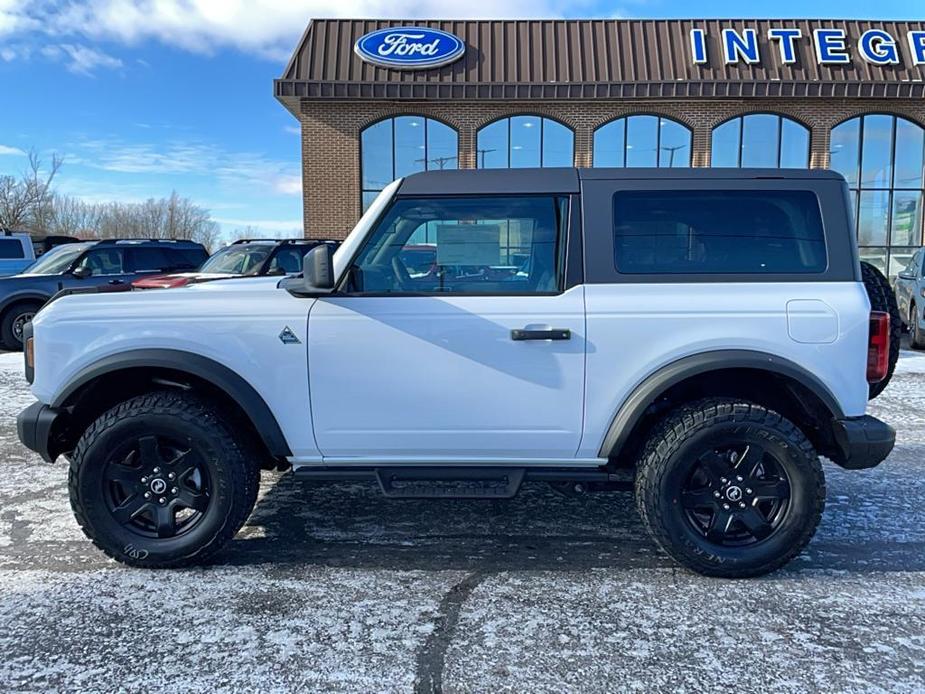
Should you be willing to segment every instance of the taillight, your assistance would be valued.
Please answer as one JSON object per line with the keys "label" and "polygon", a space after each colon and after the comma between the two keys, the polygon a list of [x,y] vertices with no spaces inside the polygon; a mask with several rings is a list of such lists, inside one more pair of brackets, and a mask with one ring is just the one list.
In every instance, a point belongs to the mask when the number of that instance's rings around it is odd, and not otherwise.
{"label": "taillight", "polygon": [[889,363],[889,350],[890,318],[888,313],[873,310],[870,314],[867,365],[867,381],[872,384],[880,382],[887,377]]}

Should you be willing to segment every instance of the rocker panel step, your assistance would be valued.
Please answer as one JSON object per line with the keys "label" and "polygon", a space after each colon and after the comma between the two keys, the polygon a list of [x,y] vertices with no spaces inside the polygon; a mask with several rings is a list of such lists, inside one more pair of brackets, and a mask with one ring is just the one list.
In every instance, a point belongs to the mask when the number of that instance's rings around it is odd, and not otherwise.
{"label": "rocker panel step", "polygon": [[524,468],[448,468],[444,469],[424,468],[377,468],[374,473],[384,495],[390,498],[456,498],[460,499],[487,498],[509,499],[516,495],[523,481],[525,473]]}

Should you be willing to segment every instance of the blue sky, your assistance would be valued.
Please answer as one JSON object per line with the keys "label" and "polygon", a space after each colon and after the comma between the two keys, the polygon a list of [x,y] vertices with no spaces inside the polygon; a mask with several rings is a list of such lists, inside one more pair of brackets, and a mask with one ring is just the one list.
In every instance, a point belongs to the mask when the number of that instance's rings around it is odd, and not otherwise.
{"label": "blue sky", "polygon": [[[227,231],[254,224],[265,235],[291,235],[301,233],[301,211],[298,123],[272,96],[272,79],[278,76],[310,17],[333,16],[331,3],[307,0],[0,0],[0,174],[20,172],[26,161],[23,153],[33,147],[47,158],[55,151],[66,158],[57,183],[60,190],[90,200],[136,201],[169,194],[174,189],[208,209]],[[339,16],[380,17],[688,17],[803,17],[893,19],[925,19],[925,4],[911,0],[790,2],[709,2],[709,10],[676,0],[627,0],[615,3],[586,0],[509,0],[502,5],[492,0],[470,0],[461,16],[455,4],[432,0],[386,3],[379,0],[345,0],[336,5]]]}

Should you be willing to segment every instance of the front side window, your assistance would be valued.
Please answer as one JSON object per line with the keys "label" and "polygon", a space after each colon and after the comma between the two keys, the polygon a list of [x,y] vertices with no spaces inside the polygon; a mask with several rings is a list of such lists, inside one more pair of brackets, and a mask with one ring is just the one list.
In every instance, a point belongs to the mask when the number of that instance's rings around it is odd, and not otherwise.
{"label": "front side window", "polygon": [[814,193],[807,191],[703,191],[619,191],[613,198],[615,263],[618,272],[632,274],[762,274],[823,273],[827,265],[824,235],[818,200]]}
{"label": "front side window", "polygon": [[572,167],[574,160],[574,134],[571,129],[551,119],[538,116],[525,115],[505,118],[492,122],[479,130],[477,136],[477,168],[525,168],[548,167]]}
{"label": "front side window", "polygon": [[99,276],[123,274],[123,254],[121,249],[113,248],[96,248],[89,251],[81,260],[78,267],[88,269],[92,276]]}
{"label": "front side window", "polygon": [[304,256],[312,247],[301,245],[282,246],[271,261],[267,274],[295,274],[302,271],[302,264]]}
{"label": "front side window", "polygon": [[458,135],[454,129],[436,120],[419,116],[400,116],[379,121],[365,128],[360,136],[361,154],[362,206],[364,212],[382,189],[394,180],[417,172],[458,168]]}
{"label": "front side window", "polygon": [[568,199],[560,196],[472,197],[397,199],[367,241],[351,267],[346,290],[353,293],[463,294],[523,294],[556,292],[560,288]]}

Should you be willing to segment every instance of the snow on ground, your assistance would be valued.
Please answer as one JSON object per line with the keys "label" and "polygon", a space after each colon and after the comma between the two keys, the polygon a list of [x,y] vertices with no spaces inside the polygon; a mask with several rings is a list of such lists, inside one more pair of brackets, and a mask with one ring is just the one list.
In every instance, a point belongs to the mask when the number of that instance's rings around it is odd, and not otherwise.
{"label": "snow on ground", "polygon": [[122,568],[93,549],[74,522],[67,502],[65,465],[45,465],[16,441],[14,415],[33,400],[22,379],[21,354],[0,355],[0,691],[75,690],[293,691],[600,692],[644,690],[685,691],[922,691],[925,684],[925,353],[904,352],[893,382],[870,410],[898,427],[899,442],[890,459],[876,470],[849,473],[827,463],[828,499],[823,523],[807,551],[785,570],[759,580],[733,582],[702,578],[677,568],[652,545],[639,523],[629,494],[600,494],[581,499],[560,498],[541,485],[529,485],[514,501],[385,501],[371,484],[300,484],[287,475],[265,474],[257,507],[247,526],[210,567],[178,571],[145,571]]}

